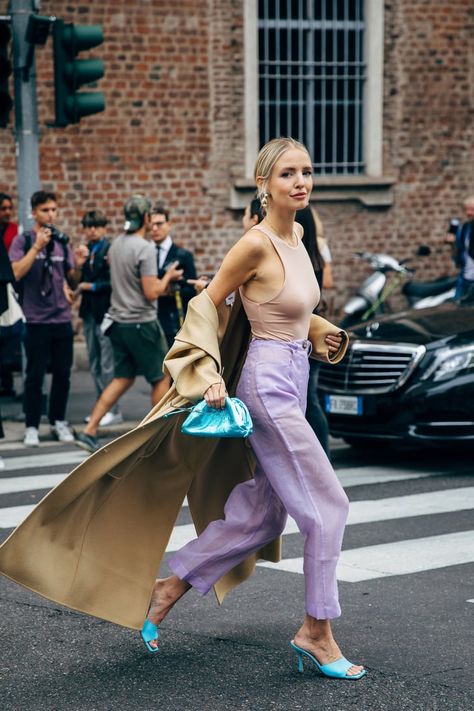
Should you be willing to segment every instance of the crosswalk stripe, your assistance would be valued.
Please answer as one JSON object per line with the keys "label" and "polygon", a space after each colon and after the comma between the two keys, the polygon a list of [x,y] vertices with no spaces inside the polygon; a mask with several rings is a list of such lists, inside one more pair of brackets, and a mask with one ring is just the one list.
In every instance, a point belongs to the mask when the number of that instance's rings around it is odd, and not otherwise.
{"label": "crosswalk stripe", "polygon": [[21,506],[7,507],[0,509],[0,528],[11,528],[15,527],[24,520],[29,513],[33,510],[34,506],[28,505]]}
{"label": "crosswalk stripe", "polygon": [[401,472],[393,469],[376,467],[356,467],[352,468],[342,468],[336,470],[336,474],[343,487],[358,486],[409,480],[436,476],[437,474],[432,472],[408,471]]}
{"label": "crosswalk stripe", "polygon": [[349,512],[348,521],[349,525],[404,518],[453,512],[474,508],[474,487],[463,487],[461,488],[437,491],[380,499],[351,502]]}
{"label": "crosswalk stripe", "polygon": [[6,494],[43,489],[51,489],[67,477],[68,473],[60,473],[56,474],[39,475],[27,476],[23,476],[4,478],[0,478],[0,494]]}
{"label": "crosswalk stripe", "polygon": [[[368,500],[351,503],[347,525],[351,525],[417,516],[447,513],[474,508],[474,487],[466,487],[464,488],[440,491],[374,500]],[[185,524],[174,528],[167,550],[172,551],[177,550],[195,537],[195,529],[193,524]],[[293,518],[289,517],[284,530],[283,535],[298,533],[298,527]]]}
{"label": "crosswalk stripe", "polygon": [[85,459],[89,455],[83,451],[77,450],[75,451],[59,452],[53,453],[28,455],[6,458],[3,459],[5,466],[4,471],[11,471],[23,469],[37,469],[49,466],[67,465],[72,464],[77,464]]}
{"label": "crosswalk stripe", "polygon": [[[5,477],[0,477],[0,495],[4,494],[38,490],[43,489],[51,489],[66,478],[69,472],[49,474],[39,474],[27,476]],[[376,470],[368,472],[353,470],[342,470],[336,473],[343,486],[348,487],[353,487],[362,485],[428,477],[433,475],[429,473],[421,473],[405,474],[401,476],[394,477],[393,473],[379,474]],[[51,464],[41,465],[44,466],[51,466]]]}
{"label": "crosswalk stripe", "polygon": [[[370,546],[342,551],[337,570],[337,579],[344,582],[358,582],[397,575],[410,574],[456,565],[465,564],[474,562],[474,537],[471,531],[467,531]],[[298,558],[284,559],[278,563],[259,562],[258,566],[295,573],[303,574],[303,557]]]}
{"label": "crosswalk stripe", "polygon": [[[342,485],[347,487],[431,477],[435,475],[430,472],[398,472],[393,470],[365,467],[363,468],[350,468],[340,469],[336,473]],[[20,476],[8,478],[0,476],[0,494],[21,492],[52,488],[62,481],[69,474],[66,472],[53,474],[39,474],[28,476]],[[85,458],[86,454],[73,452],[67,454],[41,455],[44,459],[36,458],[34,468],[39,469],[51,466],[77,464]],[[14,457],[6,460],[5,471],[13,471],[27,468],[23,460],[27,459],[31,464],[31,458],[21,457]]]}
{"label": "crosswalk stripe", "polygon": [[[351,503],[347,525],[351,525],[427,515],[431,515],[473,509],[474,505],[474,486],[461,488],[381,499],[360,501]],[[34,507],[30,506],[15,506],[11,507],[0,508],[0,528],[8,528],[18,525]],[[174,527],[168,550],[176,550],[195,537],[194,524],[185,524]],[[289,517],[283,535],[293,534],[299,532],[295,521]]]}

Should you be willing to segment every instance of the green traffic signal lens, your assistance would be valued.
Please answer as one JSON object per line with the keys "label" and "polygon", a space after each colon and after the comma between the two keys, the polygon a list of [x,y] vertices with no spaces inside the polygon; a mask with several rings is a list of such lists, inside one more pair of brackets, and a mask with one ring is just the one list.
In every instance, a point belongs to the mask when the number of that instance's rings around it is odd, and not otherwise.
{"label": "green traffic signal lens", "polygon": [[104,40],[103,30],[101,25],[73,25],[65,26],[64,38],[66,43],[70,43],[73,44],[76,54],[81,51],[93,48],[101,44]]}
{"label": "green traffic signal lens", "polygon": [[82,117],[95,114],[104,111],[105,107],[105,95],[101,92],[81,92],[75,94],[74,97],[68,97],[66,104],[66,108],[67,116],[71,123],[78,123]]}
{"label": "green traffic signal lens", "polygon": [[74,87],[78,87],[84,84],[96,81],[104,76],[104,62],[99,59],[85,59],[67,63],[64,68],[64,74],[68,82]]}

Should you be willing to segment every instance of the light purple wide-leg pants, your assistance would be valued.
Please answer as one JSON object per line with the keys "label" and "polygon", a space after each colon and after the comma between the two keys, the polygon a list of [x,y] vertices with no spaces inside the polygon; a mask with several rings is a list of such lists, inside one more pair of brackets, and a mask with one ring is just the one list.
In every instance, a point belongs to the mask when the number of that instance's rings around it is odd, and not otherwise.
{"label": "light purple wide-leg pants", "polygon": [[295,520],[305,540],[304,551],[305,598],[307,614],[319,619],[333,619],[341,614],[338,598],[336,572],[348,510],[348,500],[325,453],[305,417],[310,345],[309,341],[303,340],[289,343],[281,341],[252,339],[236,393],[246,404],[253,420],[253,433],[249,439],[257,461],[254,479],[237,485],[231,492],[224,509],[224,519],[211,522],[201,534],[174,554],[167,563],[174,573],[204,594],[227,572],[247,557],[283,532],[288,514]]}

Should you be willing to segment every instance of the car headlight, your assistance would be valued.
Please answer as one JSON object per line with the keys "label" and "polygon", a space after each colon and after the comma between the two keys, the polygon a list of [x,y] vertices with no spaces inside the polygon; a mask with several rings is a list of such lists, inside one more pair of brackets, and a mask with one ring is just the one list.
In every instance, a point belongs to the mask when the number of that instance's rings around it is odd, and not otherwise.
{"label": "car headlight", "polygon": [[474,368],[474,345],[469,345],[450,349],[450,348],[443,349],[437,353],[432,363],[420,379],[424,380],[431,378],[435,381],[451,378],[461,371]]}

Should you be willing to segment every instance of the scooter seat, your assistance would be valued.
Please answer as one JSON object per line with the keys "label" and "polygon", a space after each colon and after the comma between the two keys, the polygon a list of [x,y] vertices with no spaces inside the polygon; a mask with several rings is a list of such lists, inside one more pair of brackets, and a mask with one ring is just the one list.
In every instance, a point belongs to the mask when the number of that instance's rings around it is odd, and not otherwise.
{"label": "scooter seat", "polygon": [[457,281],[457,277],[444,277],[431,281],[410,281],[405,283],[402,288],[402,293],[408,297],[417,297],[421,298],[438,295],[455,287]]}

